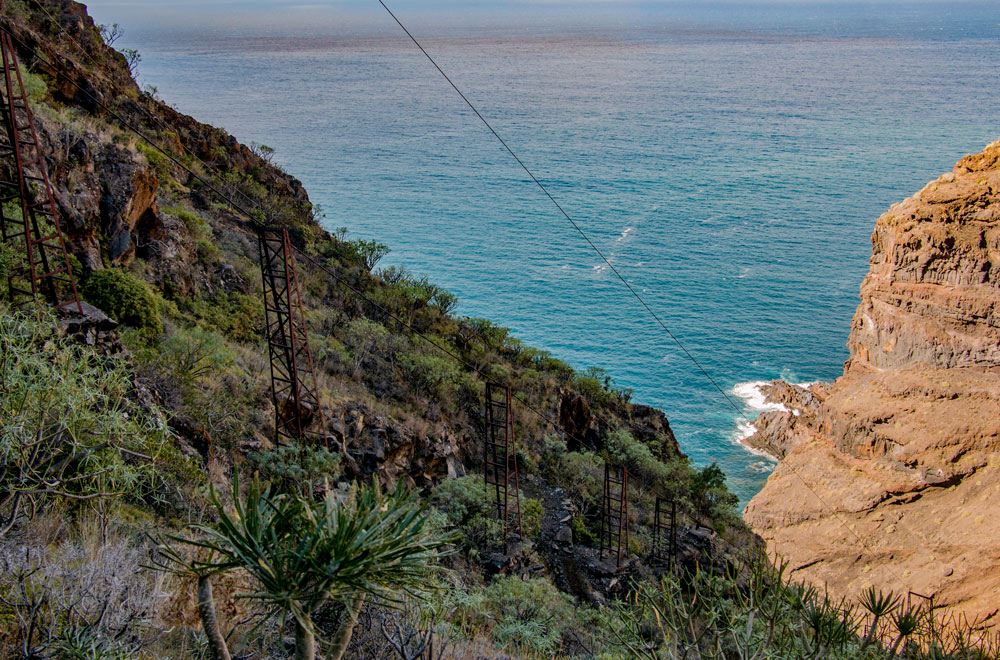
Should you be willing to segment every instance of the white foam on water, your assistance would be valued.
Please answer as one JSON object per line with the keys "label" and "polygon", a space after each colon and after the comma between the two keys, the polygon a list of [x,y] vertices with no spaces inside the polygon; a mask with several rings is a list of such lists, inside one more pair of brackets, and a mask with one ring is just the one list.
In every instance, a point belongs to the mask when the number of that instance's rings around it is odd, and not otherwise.
{"label": "white foam on water", "polygon": [[620,237],[615,242],[621,242],[628,238],[629,235],[634,231],[634,227],[630,226],[625,229],[621,232]]}
{"label": "white foam on water", "polygon": [[[741,383],[736,384],[731,391],[735,395],[740,398],[750,414],[775,411],[789,411],[787,407],[782,404],[767,401],[764,393],[761,388],[770,382],[761,380]],[[765,451],[747,445],[745,441],[758,431],[751,422],[743,416],[736,418],[736,427],[731,440],[749,453],[766,459],[772,463],[776,463],[776,459]],[[754,470],[762,472],[773,470],[773,465],[766,470]]]}
{"label": "white foam on water", "polygon": [[737,428],[733,438],[737,444],[741,444],[747,439],[756,433],[757,429],[754,425],[744,418],[737,418]]}
{"label": "white foam on water", "polygon": [[769,384],[768,381],[754,381],[736,384],[731,391],[744,401],[744,405],[753,411],[763,412],[774,411],[788,411],[788,408],[782,404],[767,401],[764,393],[761,388]]}
{"label": "white foam on water", "polygon": [[737,425],[736,430],[731,437],[732,442],[739,446],[751,454],[776,462],[775,458],[765,451],[750,446],[744,442],[758,431],[751,422],[745,418],[741,417],[736,419]]}

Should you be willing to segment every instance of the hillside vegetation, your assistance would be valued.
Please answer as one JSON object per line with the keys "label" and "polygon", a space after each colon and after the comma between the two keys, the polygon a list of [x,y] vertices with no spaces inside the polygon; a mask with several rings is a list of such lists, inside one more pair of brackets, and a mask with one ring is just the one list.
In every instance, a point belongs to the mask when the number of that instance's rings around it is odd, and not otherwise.
{"label": "hillside vegetation", "polygon": [[[662,413],[634,402],[601,371],[578,371],[551,354],[528,347],[490,320],[457,317],[455,297],[423,277],[377,264],[388,248],[341,230],[330,233],[299,182],[271,163],[267,146],[244,146],[221,130],[197,123],[136,86],[129,70],[137,55],[111,49],[114,29],[95,27],[82,5],[66,0],[8,2],[3,21],[16,35],[82,297],[118,322],[67,323],[44,311],[17,311],[0,302],[0,656],[12,658],[552,658],[775,658],[1000,657],[995,648],[966,628],[939,626],[921,607],[874,593],[862,609],[787,582],[743,525],[719,468],[690,466]],[[323,414],[315,429],[330,443],[275,446],[254,222],[288,227],[293,235]],[[481,473],[485,382],[507,382],[513,389],[524,536],[504,555],[504,533]],[[621,566],[598,550],[604,461],[627,465],[630,475],[629,542]],[[664,562],[651,561],[655,497],[673,500],[680,511],[676,554]],[[0,275],[18,275],[18,254],[7,249],[0,260]],[[134,124],[175,161],[124,127],[108,110]]]}

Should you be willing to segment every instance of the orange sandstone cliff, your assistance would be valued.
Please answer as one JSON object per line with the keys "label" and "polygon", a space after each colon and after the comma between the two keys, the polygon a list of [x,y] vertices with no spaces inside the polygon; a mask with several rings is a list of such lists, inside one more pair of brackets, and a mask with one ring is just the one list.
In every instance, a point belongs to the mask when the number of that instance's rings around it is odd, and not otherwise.
{"label": "orange sandstone cliff", "polygon": [[848,341],[850,353],[842,378],[807,390],[778,381],[766,389],[770,399],[784,404],[789,410],[761,414],[749,443],[782,459],[765,486],[746,508],[745,521],[766,540],[770,552],[788,558],[793,577],[828,586],[832,594],[854,598],[870,584],[906,595],[908,590],[931,598],[941,614],[967,617],[987,628],[1000,629],[1000,314],[1000,141],[961,160],[954,169],[879,217],[872,237],[873,253]]}

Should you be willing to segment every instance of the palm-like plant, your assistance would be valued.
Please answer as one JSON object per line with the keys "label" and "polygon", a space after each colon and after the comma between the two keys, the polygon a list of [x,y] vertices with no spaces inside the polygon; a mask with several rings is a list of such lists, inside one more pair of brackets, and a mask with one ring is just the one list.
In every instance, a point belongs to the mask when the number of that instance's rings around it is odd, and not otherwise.
{"label": "palm-like plant", "polygon": [[878,633],[879,624],[885,617],[891,615],[898,607],[901,599],[890,591],[886,594],[877,590],[873,585],[861,594],[860,604],[871,616],[871,622],[861,646],[862,652],[873,641]]}
{"label": "palm-like plant", "polygon": [[[294,618],[296,633],[296,659],[314,660],[316,640],[312,614],[330,600],[342,602],[347,610],[326,657],[336,660],[342,659],[363,604],[369,597],[384,602],[398,601],[400,592],[416,593],[427,587],[438,566],[437,560],[448,540],[434,535],[429,528],[426,510],[402,487],[394,494],[385,494],[377,483],[355,489],[342,501],[331,492],[320,502],[293,494],[278,494],[254,481],[249,485],[245,499],[240,500],[238,480],[233,480],[234,515],[229,514],[213,488],[210,495],[219,519],[215,526],[194,525],[195,538],[172,536],[163,539],[161,569],[197,576],[199,609],[215,660],[227,660],[230,656],[216,622],[209,577],[238,568],[248,573],[256,588],[243,596],[274,606]],[[204,558],[188,559],[180,549],[183,545],[201,550]]]}
{"label": "palm-like plant", "polygon": [[893,613],[892,620],[898,634],[889,652],[889,657],[895,657],[901,642],[910,638],[918,629],[922,618],[922,614],[919,606],[908,606],[900,608]]}

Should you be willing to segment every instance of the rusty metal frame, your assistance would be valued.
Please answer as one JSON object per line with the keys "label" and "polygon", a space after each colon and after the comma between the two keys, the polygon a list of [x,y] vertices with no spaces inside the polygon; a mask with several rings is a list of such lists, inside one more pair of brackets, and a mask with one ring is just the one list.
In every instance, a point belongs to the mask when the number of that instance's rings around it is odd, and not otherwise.
{"label": "rusty metal frame", "polygon": [[612,464],[606,461],[604,468],[604,484],[603,489],[600,544],[599,552],[602,557],[606,551],[614,552],[616,556],[617,567],[621,568],[621,559],[628,556],[629,531],[628,514],[628,471],[625,466]]}
{"label": "rusty metal frame", "polygon": [[[26,257],[28,288],[21,288],[15,284],[16,275],[8,274],[6,295],[16,308],[42,299],[58,309],[75,307],[78,314],[83,312],[59,220],[53,192],[29,105],[12,39],[8,32],[2,32],[0,42],[4,73],[3,88],[0,95],[0,121],[4,126],[0,138],[6,138],[6,145],[0,140],[0,161],[7,160],[16,181],[0,181],[0,238],[7,244],[21,243]],[[3,206],[16,201],[20,209],[20,218],[9,216]],[[55,230],[43,236],[40,220],[47,217]]]}
{"label": "rusty metal frame", "polygon": [[295,441],[319,440],[319,434],[308,430],[314,415],[322,421],[322,416],[296,271],[294,258],[288,230],[284,228],[259,228],[258,241],[263,284],[266,337],[270,359],[271,391],[275,415],[275,442],[279,444]]}
{"label": "rusty metal frame", "polygon": [[655,502],[653,530],[653,542],[652,553],[653,559],[666,562],[671,565],[675,564],[677,546],[676,541],[676,500],[672,498],[666,498],[657,496]]}
{"label": "rusty metal frame", "polygon": [[[514,432],[511,388],[507,385],[487,383],[485,393],[485,433],[484,456],[484,477],[487,488],[493,487],[497,517],[504,525],[504,555],[508,554],[511,534],[516,535],[519,540],[523,537],[523,532],[519,493],[519,481],[516,456],[514,449]],[[511,494],[511,481],[513,481],[513,498]]]}
{"label": "rusty metal frame", "polygon": [[919,598],[926,602],[928,607],[928,613],[932,612],[934,608],[934,595],[925,595],[908,589],[907,596],[907,608],[911,607],[912,603],[912,598],[915,597]]}

